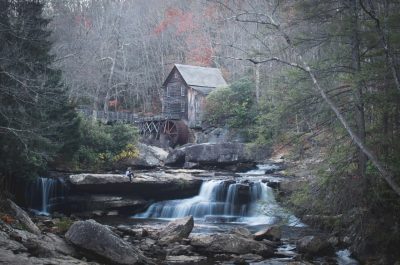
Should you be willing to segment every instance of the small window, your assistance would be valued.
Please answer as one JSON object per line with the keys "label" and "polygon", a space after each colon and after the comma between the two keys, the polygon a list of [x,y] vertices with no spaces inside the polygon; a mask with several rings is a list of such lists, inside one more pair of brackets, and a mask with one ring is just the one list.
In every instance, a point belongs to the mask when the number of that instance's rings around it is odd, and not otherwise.
{"label": "small window", "polygon": [[185,96],[185,87],[183,86],[181,86],[181,96]]}
{"label": "small window", "polygon": [[166,91],[166,96],[169,97],[169,88],[167,84]]}

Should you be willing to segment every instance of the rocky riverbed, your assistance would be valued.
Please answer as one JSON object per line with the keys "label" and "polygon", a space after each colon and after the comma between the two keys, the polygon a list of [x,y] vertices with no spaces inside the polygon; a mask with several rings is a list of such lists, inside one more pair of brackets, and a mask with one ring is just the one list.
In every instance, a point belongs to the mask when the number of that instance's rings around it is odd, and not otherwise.
{"label": "rocky riverbed", "polygon": [[333,248],[339,239],[326,237],[306,228],[293,228],[274,226],[267,226],[255,233],[243,226],[237,225],[221,232],[206,233],[196,226],[193,217],[189,216],[166,223],[142,225],[135,224],[115,225],[105,225],[93,220],[75,220],[67,231],[61,231],[57,225],[58,220],[48,217],[35,219],[36,224],[32,222],[26,213],[12,202],[8,202],[12,207],[9,220],[0,221],[0,264],[7,264],[112,264],[263,264],[312,264],[316,261],[320,264],[355,264],[353,263],[338,263],[338,258],[333,255]]}
{"label": "rocky riverbed", "polygon": [[[289,264],[334,264],[345,265],[356,264],[354,260],[349,259],[347,251],[336,252],[347,245],[346,238],[325,234],[299,224],[297,220],[290,217],[274,200],[271,187],[284,189],[289,178],[274,173],[280,166],[269,165],[245,173],[235,174],[227,172],[181,169],[137,173],[133,183],[121,175],[87,174],[70,175],[68,181],[78,193],[86,194],[86,199],[104,209],[101,214],[87,216],[74,214],[67,216],[60,214],[49,216],[35,216],[31,219],[26,212],[10,201],[1,208],[0,237],[0,263],[9,264],[270,264],[274,265]],[[201,185],[201,189],[183,198],[172,197],[174,200],[156,202],[145,211],[146,207],[132,211],[132,205],[148,202],[133,199],[127,200],[130,188],[143,186],[136,193],[157,192],[153,185],[160,184],[171,191],[194,187],[190,185]],[[130,213],[145,212],[141,215],[131,218],[112,211],[113,207],[124,207],[123,203],[129,205]],[[102,190],[101,186],[105,186],[100,195],[93,191]],[[118,196],[112,193],[121,192]],[[107,200],[101,197],[106,194]]]}

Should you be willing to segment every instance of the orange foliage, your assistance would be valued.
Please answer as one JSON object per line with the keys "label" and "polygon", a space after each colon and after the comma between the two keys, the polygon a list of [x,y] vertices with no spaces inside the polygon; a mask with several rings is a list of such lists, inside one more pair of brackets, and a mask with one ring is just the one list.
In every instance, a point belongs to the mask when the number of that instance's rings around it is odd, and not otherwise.
{"label": "orange foliage", "polygon": [[10,224],[16,221],[15,220],[12,216],[5,214],[7,215],[3,215],[1,218],[2,221],[8,224]]}
{"label": "orange foliage", "polygon": [[173,25],[176,26],[176,35],[179,35],[186,32],[189,32],[197,28],[197,25],[195,25],[194,20],[193,14],[190,12],[185,13],[185,12],[180,9],[174,8],[170,8],[165,11],[165,17],[163,21],[154,29],[154,33],[159,34],[168,28],[168,27]]}

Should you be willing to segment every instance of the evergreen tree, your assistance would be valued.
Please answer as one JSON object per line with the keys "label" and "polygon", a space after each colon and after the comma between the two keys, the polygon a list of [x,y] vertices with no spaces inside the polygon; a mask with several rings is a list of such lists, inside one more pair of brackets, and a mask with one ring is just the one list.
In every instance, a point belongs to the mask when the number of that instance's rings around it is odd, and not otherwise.
{"label": "evergreen tree", "polygon": [[79,122],[73,108],[68,102],[65,89],[61,81],[61,72],[52,68],[53,57],[50,53],[51,43],[48,39],[50,34],[47,28],[49,20],[42,17],[43,5],[42,1],[13,1],[1,0],[2,9],[1,27],[6,29],[0,33],[1,42],[5,44],[1,48],[2,59],[0,63],[0,93],[1,108],[0,125],[2,129],[0,133],[0,168],[3,181],[8,181],[17,176],[35,175],[46,169],[47,164],[54,159],[60,150],[68,151],[71,155],[77,147],[78,136],[77,127]]}

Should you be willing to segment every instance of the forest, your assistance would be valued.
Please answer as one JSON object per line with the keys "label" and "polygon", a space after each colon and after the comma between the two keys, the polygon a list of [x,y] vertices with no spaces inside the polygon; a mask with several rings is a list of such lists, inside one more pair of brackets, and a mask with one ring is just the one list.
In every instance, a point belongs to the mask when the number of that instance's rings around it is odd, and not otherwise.
{"label": "forest", "polygon": [[207,128],[225,128],[248,146],[268,149],[285,161],[287,174],[300,175],[306,180],[297,184],[296,191],[281,200],[282,204],[299,216],[326,216],[335,218],[313,218],[313,225],[333,233],[348,235],[351,239],[350,248],[361,264],[399,264],[400,220],[400,2],[396,0],[208,0],[195,1],[179,0],[101,0],[0,0],[0,200],[19,197],[19,187],[52,171],[73,172],[109,172],[119,160],[136,158],[139,154],[140,133],[136,127],[125,124],[105,125],[87,119],[76,111],[83,108],[104,112],[113,111],[132,113],[141,117],[151,117],[162,113],[163,83],[175,64],[219,68],[229,86],[217,88],[208,94],[204,120]]}

